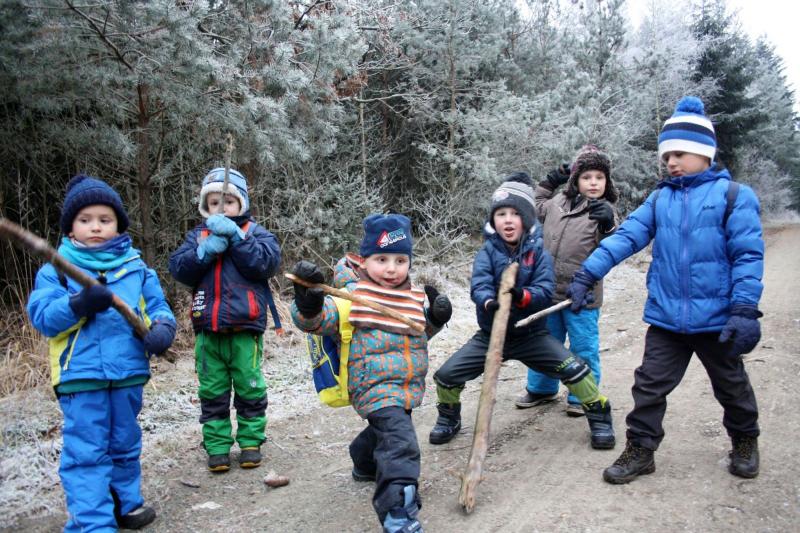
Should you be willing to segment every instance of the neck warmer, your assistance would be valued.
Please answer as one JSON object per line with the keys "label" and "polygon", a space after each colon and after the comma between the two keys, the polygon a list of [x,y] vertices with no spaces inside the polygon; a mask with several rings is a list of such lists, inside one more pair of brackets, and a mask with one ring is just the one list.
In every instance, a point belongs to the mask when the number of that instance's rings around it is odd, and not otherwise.
{"label": "neck warmer", "polygon": [[132,259],[139,257],[139,251],[132,247],[132,240],[128,234],[124,233],[98,246],[86,246],[80,243],[74,242],[69,237],[64,237],[58,249],[59,253],[72,263],[85,269],[103,272],[113,269]]}

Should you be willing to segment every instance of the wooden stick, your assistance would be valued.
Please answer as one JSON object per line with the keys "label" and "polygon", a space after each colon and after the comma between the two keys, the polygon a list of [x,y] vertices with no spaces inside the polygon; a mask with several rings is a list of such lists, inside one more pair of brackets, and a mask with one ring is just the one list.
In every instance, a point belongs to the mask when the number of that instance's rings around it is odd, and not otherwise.
{"label": "wooden stick", "polygon": [[324,293],[356,303],[370,308],[384,315],[398,320],[420,333],[424,333],[425,327],[396,311],[385,306],[369,300],[356,296],[349,292],[331,287],[331,286],[319,283],[311,283],[290,273],[284,273],[285,277],[293,282],[308,288],[320,288]]}
{"label": "wooden stick", "polygon": [[497,384],[502,358],[503,350],[511,304],[511,296],[508,291],[514,286],[519,265],[515,262],[508,266],[503,273],[498,293],[499,307],[495,313],[490,340],[487,352],[481,393],[479,401],[471,451],[467,469],[461,477],[462,481],[459,502],[466,513],[471,513],[475,506],[477,487],[482,479],[482,467],[488,450],[490,433],[490,426],[493,408],[496,400]]}
{"label": "wooden stick", "polygon": [[[51,263],[55,267],[69,277],[76,281],[84,287],[100,284],[98,280],[90,276],[64,258],[43,239],[3,217],[0,221],[0,235],[13,242],[24,247],[37,256]],[[143,320],[122,300],[114,293],[111,306],[119,312],[134,329],[137,334],[143,338],[149,331]]]}
{"label": "wooden stick", "polygon": [[227,144],[225,156],[224,178],[223,182],[222,193],[223,198],[222,201],[224,207],[224,196],[228,193],[229,181],[229,177],[233,147],[233,139],[232,134],[228,133],[227,136]]}
{"label": "wooden stick", "polygon": [[519,328],[527,325],[539,319],[561,310],[571,305],[572,301],[570,298],[565,300],[547,308],[537,312],[527,317],[516,322],[515,327]]}

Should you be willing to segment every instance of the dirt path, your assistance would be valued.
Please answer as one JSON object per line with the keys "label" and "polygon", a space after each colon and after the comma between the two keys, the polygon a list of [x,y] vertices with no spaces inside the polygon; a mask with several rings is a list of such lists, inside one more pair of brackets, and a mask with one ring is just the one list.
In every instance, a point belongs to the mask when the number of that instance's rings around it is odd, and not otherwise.
{"label": "dirt path", "polygon": [[[640,363],[645,326],[641,321],[646,265],[630,261],[614,270],[606,283],[607,301],[602,318],[601,341],[604,391],[612,401],[619,444],[614,451],[594,451],[589,447],[586,420],[566,418],[562,403],[526,410],[515,409],[513,399],[524,387],[524,367],[515,361],[503,367],[493,425],[493,438],[474,514],[464,516],[457,502],[460,483],[455,475],[466,466],[480,382],[470,384],[464,394],[465,428],[457,439],[445,446],[428,445],[427,436],[436,416],[432,380],[424,405],[414,415],[422,451],[420,492],[423,499],[422,522],[428,532],[679,531],[797,531],[800,525],[800,463],[797,458],[800,413],[796,406],[796,381],[800,371],[800,273],[800,226],[768,230],[762,343],[745,359],[760,404],[762,471],[756,480],[742,480],[727,473],[728,438],[721,424],[722,410],[713,398],[706,373],[695,359],[684,380],[670,398],[665,424],[666,438],[656,455],[657,473],[619,487],[603,483],[600,472],[618,456],[624,443],[624,417],[631,406],[630,388],[634,368]],[[364,425],[352,410],[317,407],[305,383],[287,381],[271,384],[269,439],[265,447],[268,463],[258,470],[212,475],[204,471],[204,456],[198,445],[200,432],[194,423],[179,427],[170,435],[154,435],[145,440],[145,495],[157,508],[160,517],[148,531],[333,531],[354,532],[379,530],[370,504],[373,484],[352,482],[347,444]],[[474,330],[473,309],[463,287],[453,296],[458,310],[454,325],[431,342],[431,367],[434,371]],[[26,529],[47,531],[61,526],[62,514],[20,523]],[[261,481],[269,469],[291,476],[290,486],[269,490]],[[192,391],[190,362],[185,361],[185,377],[172,384],[180,391]],[[298,365],[305,365],[302,355],[295,353]],[[191,400],[183,404],[191,412]]]}

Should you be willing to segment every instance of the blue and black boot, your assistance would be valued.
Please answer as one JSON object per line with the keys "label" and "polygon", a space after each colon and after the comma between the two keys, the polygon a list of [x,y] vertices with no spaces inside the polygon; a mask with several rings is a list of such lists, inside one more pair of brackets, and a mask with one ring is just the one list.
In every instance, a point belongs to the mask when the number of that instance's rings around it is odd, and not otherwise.
{"label": "blue and black boot", "polygon": [[429,442],[432,444],[444,444],[452,440],[461,429],[461,418],[460,414],[461,408],[461,403],[448,404],[444,403],[438,403],[437,407],[439,415],[434,426],[429,435]]}
{"label": "blue and black boot", "polygon": [[611,406],[609,401],[602,396],[601,399],[584,406],[584,411],[590,427],[591,435],[591,447],[597,449],[612,449],[615,445],[615,435],[612,421]]}
{"label": "blue and black boot", "polygon": [[385,517],[382,525],[384,533],[424,533],[422,526],[417,518],[421,506],[416,496],[416,487],[412,485],[408,485],[403,488],[404,503],[403,507],[397,507],[390,510]]}

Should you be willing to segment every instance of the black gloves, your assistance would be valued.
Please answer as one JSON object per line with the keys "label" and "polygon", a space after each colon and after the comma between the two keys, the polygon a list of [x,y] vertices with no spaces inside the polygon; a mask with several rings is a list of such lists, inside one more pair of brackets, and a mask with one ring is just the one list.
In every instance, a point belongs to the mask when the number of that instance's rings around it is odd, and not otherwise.
{"label": "black gloves", "polygon": [[589,199],[588,203],[589,211],[590,209],[589,219],[597,221],[598,227],[602,233],[609,233],[614,227],[614,215],[612,207],[606,200],[598,199]]}
{"label": "black gloves", "polygon": [[526,292],[524,288],[513,287],[507,291],[510,293],[512,299],[512,303],[519,304],[524,298]]}
{"label": "black gloves", "polygon": [[77,317],[85,317],[91,319],[96,313],[104,311],[110,307],[113,299],[113,293],[102,283],[90,286],[69,297],[69,306]]}
{"label": "black gloves", "polygon": [[567,182],[570,176],[570,169],[568,163],[562,163],[558,168],[553,170],[546,175],[546,180],[552,187],[554,189]]}
{"label": "black gloves", "polygon": [[165,352],[171,345],[174,339],[176,332],[176,325],[167,321],[155,321],[150,327],[149,331],[143,340],[146,351],[152,355],[160,355]]}
{"label": "black gloves", "polygon": [[487,301],[484,305],[486,311],[491,314],[492,313],[496,312],[499,308],[499,303],[496,299],[492,299]]}
{"label": "black gloves", "polygon": [[760,325],[757,319],[764,315],[753,305],[734,305],[731,312],[731,316],[722,330],[718,340],[721,343],[731,342],[731,352],[737,355],[747,354],[755,348],[760,340],[761,334]]}
{"label": "black gloves", "polygon": [[[297,308],[304,317],[309,318],[313,318],[321,313],[324,302],[324,292],[319,288],[308,288],[300,284],[294,283],[294,297]],[[322,283],[324,280],[324,275],[314,263],[302,260],[294,265],[291,273],[304,280],[313,283]]]}
{"label": "black gloves", "polygon": [[437,289],[430,285],[425,285],[424,288],[429,304],[428,311],[428,318],[431,324],[436,328],[440,328],[450,320],[452,313],[452,306],[448,297],[439,293]]}

